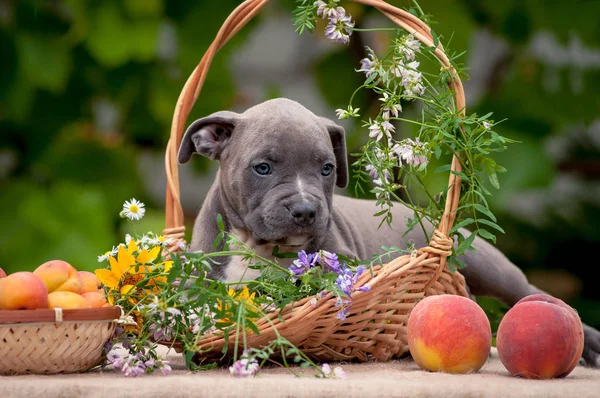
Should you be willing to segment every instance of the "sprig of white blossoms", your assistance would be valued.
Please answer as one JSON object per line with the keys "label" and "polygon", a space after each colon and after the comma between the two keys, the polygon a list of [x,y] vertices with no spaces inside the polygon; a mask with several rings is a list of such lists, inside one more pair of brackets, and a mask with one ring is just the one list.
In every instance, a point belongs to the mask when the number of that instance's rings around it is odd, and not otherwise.
{"label": "sprig of white blossoms", "polygon": [[336,367],[332,370],[329,364],[325,363],[323,363],[321,367],[322,374],[327,378],[346,379],[347,377],[345,373],[341,367]]}
{"label": "sprig of white blossoms", "polygon": [[359,108],[353,108],[352,105],[349,105],[347,110],[342,109],[338,109],[335,111],[338,117],[338,119],[347,119],[351,117],[358,117],[361,115],[357,112],[361,109]]}
{"label": "sprig of white blossoms", "polygon": [[397,155],[398,161],[398,165],[402,166],[403,161],[406,164],[411,165],[415,167],[428,164],[428,156],[431,151],[427,148],[426,143],[421,143],[417,137],[415,140],[409,138],[393,146],[392,151]]}
{"label": "sprig of white blossoms", "polygon": [[317,8],[317,15],[330,21],[325,29],[325,36],[334,42],[338,42],[344,44],[348,44],[354,25],[354,21],[352,21],[351,15],[347,14],[345,8],[338,6],[339,0],[330,0],[327,2],[320,0],[314,3]]}

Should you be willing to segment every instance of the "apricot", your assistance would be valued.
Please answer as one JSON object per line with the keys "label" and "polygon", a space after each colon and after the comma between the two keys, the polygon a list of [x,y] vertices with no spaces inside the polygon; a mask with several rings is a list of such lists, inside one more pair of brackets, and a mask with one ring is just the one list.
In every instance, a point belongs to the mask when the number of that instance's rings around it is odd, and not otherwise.
{"label": "apricot", "polygon": [[67,291],[56,291],[48,294],[48,308],[77,309],[86,308],[90,308],[92,307],[88,300],[79,294]]}
{"label": "apricot", "polygon": [[107,301],[105,297],[105,296],[97,291],[93,291],[95,292],[87,292],[80,295],[87,300],[90,303],[91,307],[96,308],[101,307],[108,302]]}
{"label": "apricot", "polygon": [[524,298],[506,313],[500,323],[497,335],[497,348],[500,359],[503,364],[512,375],[525,378],[538,379],[558,378],[567,376],[575,367],[579,361],[583,351],[584,343],[584,337],[583,326],[577,312],[571,307],[561,300],[545,294],[534,294]]}
{"label": "apricot", "polygon": [[48,294],[46,286],[40,278],[31,272],[17,272],[0,279],[0,310],[12,310],[27,309],[46,308],[48,304]]}
{"label": "apricot", "polygon": [[7,276],[7,275],[3,269],[1,267],[0,270],[0,278],[3,278]]}
{"label": "apricot", "polygon": [[486,362],[490,352],[492,336],[490,323],[484,312],[477,303],[465,297],[453,295],[437,295],[427,297],[418,303],[413,309],[408,320],[407,335],[410,352],[414,360],[421,368],[431,371],[436,371],[452,373],[470,373],[477,372]]}
{"label": "apricot", "polygon": [[39,266],[39,267],[33,272],[43,280],[47,287],[49,293],[56,291],[68,291],[76,293],[80,293],[82,285],[78,271],[73,266],[66,262],[61,260],[51,260]]}
{"label": "apricot", "polygon": [[82,294],[89,292],[98,292],[100,286],[100,282],[94,273],[86,271],[78,271],[81,283],[81,289],[79,293]]}

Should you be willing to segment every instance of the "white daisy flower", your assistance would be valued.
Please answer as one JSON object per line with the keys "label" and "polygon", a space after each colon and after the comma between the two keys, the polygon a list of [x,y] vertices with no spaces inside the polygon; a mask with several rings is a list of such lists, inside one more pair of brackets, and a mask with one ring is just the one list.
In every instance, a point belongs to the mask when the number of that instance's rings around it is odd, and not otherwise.
{"label": "white daisy flower", "polygon": [[145,206],[143,202],[137,201],[134,197],[129,201],[125,201],[123,208],[123,212],[124,216],[131,220],[139,220],[144,217],[145,211]]}
{"label": "white daisy flower", "polygon": [[169,238],[164,237],[166,236],[160,235],[148,241],[149,244],[155,246],[167,246],[171,244],[173,239]]}
{"label": "white daisy flower", "polygon": [[108,251],[102,255],[100,256],[98,256],[98,262],[103,262],[107,260],[108,260],[109,257],[114,257],[118,252],[118,250],[119,246],[115,247],[113,246],[112,250]]}

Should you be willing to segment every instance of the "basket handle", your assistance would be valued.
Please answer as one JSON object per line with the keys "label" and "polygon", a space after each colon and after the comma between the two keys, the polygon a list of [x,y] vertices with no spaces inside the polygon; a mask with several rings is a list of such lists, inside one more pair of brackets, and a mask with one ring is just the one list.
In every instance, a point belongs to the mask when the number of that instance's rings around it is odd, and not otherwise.
{"label": "basket handle", "polygon": [[[179,248],[179,243],[183,242],[185,229],[183,212],[180,200],[180,190],[178,173],[177,154],[182,138],[187,118],[201,90],[213,59],[219,49],[224,45],[267,4],[270,0],[246,0],[235,9],[223,24],[216,37],[186,82],[178,99],[174,112],[169,139],[166,150],[165,163],[167,179],[166,194],[166,228],[163,235],[172,240],[169,250],[176,252]],[[460,195],[461,180],[456,174],[450,173],[444,212],[439,226],[434,236],[430,253],[441,257],[439,272],[444,268],[449,250],[435,250],[433,247],[441,245],[447,247],[448,240],[447,235],[454,222]],[[374,6],[397,25],[412,34],[426,46],[431,47],[434,43],[430,28],[417,17],[382,0],[351,0],[357,3]],[[440,42],[434,53],[442,65],[448,69],[452,78],[448,83],[454,95],[456,106],[461,115],[465,114],[465,97],[462,83],[444,51]],[[462,170],[457,153],[453,155],[451,170],[458,172]]]}

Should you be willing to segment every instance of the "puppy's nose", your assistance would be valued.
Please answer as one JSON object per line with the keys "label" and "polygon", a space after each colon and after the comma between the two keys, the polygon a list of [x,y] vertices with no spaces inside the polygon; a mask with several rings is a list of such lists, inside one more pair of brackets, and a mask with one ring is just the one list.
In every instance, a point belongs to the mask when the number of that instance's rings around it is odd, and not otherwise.
{"label": "puppy's nose", "polygon": [[295,223],[302,226],[310,225],[314,220],[316,216],[317,210],[316,206],[310,202],[305,201],[303,202],[295,203],[288,208],[292,216]]}

